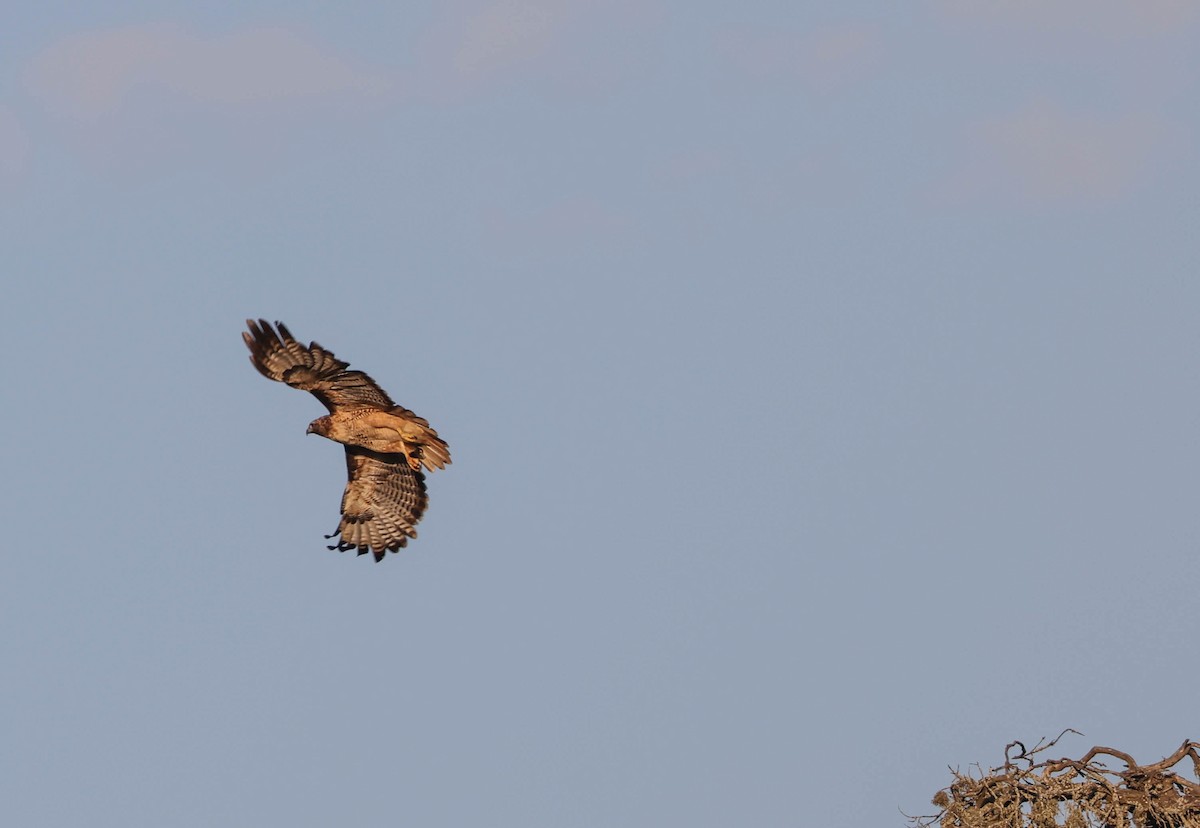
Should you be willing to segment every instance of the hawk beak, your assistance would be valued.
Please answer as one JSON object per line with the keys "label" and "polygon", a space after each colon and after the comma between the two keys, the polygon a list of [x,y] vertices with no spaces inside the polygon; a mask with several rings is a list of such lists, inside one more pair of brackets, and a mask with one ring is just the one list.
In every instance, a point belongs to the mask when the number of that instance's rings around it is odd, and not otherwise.
{"label": "hawk beak", "polygon": [[312,425],[311,424],[307,427],[306,431],[306,435],[314,433],[314,429]]}

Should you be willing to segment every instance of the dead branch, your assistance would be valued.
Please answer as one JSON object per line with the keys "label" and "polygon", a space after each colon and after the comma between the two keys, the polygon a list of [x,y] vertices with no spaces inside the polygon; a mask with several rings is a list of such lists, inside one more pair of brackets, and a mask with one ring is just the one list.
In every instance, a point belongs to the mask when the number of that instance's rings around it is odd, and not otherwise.
{"label": "dead branch", "polygon": [[[1043,738],[1031,749],[1016,739],[1004,747],[1004,764],[985,773],[981,768],[976,776],[952,770],[953,782],[934,796],[933,803],[941,810],[936,815],[909,818],[913,828],[1056,828],[1200,828],[1200,742],[1185,741],[1175,752],[1159,761],[1141,766],[1129,753],[1105,746],[1095,746],[1079,759],[1062,758],[1037,762],[1034,757],[1053,746],[1072,729],[1067,729],[1048,742]],[[1125,765],[1123,770],[1108,768],[1100,758],[1115,758]],[[1192,779],[1182,775],[1175,768],[1189,758]]]}

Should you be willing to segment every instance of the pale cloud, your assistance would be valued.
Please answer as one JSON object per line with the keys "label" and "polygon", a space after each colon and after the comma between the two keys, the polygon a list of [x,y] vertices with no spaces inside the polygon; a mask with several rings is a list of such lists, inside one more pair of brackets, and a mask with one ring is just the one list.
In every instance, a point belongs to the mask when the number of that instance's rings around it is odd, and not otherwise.
{"label": "pale cloud", "polygon": [[882,38],[874,26],[849,24],[801,32],[762,31],[741,27],[727,30],[718,35],[716,43],[718,51],[736,70],[757,80],[775,77],[798,80],[814,91],[825,92],[837,91],[869,75],[879,63],[882,55]]}
{"label": "pale cloud", "polygon": [[465,3],[446,3],[439,19],[423,39],[408,89],[437,99],[473,93],[516,78],[570,94],[584,94],[613,88],[637,73],[646,58],[647,34],[656,30],[663,20],[661,0],[471,0]]}
{"label": "pale cloud", "polygon": [[1129,36],[1162,33],[1200,20],[1200,5],[1191,0],[1052,0],[936,0],[935,7],[949,18],[983,23],[1046,30],[1082,32],[1120,38]]}
{"label": "pale cloud", "polygon": [[0,179],[17,177],[25,170],[31,150],[31,145],[28,135],[16,114],[7,107],[0,105]]}
{"label": "pale cloud", "polygon": [[1166,130],[1158,120],[1149,116],[1101,116],[1072,112],[1048,102],[1037,102],[1009,115],[982,120],[967,128],[964,161],[955,172],[947,190],[953,198],[999,197],[1038,203],[1105,203],[1124,196],[1148,179],[1165,142]]}
{"label": "pale cloud", "polygon": [[53,43],[32,61],[25,76],[30,92],[49,109],[78,119],[103,115],[121,107],[137,91],[156,90],[210,104],[227,105],[382,91],[388,85],[382,77],[356,68],[336,55],[292,31],[279,28],[245,29],[215,36],[200,35],[173,25],[145,25],[76,34]]}
{"label": "pale cloud", "polygon": [[546,50],[567,18],[569,9],[566,4],[557,0],[504,0],[470,14],[463,22],[458,43],[453,52],[452,64],[459,73],[470,76],[492,72],[535,58]]}

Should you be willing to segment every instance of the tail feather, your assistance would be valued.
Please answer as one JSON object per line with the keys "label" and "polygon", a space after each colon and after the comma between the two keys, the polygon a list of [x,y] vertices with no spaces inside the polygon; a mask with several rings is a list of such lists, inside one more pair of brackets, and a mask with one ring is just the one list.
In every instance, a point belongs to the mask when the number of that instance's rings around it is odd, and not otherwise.
{"label": "tail feather", "polygon": [[402,433],[406,453],[420,460],[421,464],[430,471],[442,469],[451,462],[448,444],[438,436],[437,431],[431,428],[428,421],[402,406],[393,406],[388,413],[402,418],[408,423],[416,426],[416,428],[405,428]]}
{"label": "tail feather", "polygon": [[421,460],[426,469],[432,471],[436,469],[442,469],[451,462],[448,444],[438,436],[431,428],[421,444]]}

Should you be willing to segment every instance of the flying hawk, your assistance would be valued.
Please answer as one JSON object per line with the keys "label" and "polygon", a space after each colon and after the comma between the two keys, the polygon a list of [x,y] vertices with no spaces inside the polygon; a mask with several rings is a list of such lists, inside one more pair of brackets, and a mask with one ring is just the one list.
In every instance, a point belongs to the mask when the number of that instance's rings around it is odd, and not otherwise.
{"label": "flying hawk", "polygon": [[315,342],[303,347],[282,323],[276,322],[276,329],[262,319],[246,321],[250,331],[242,334],[255,368],[267,378],[313,394],[331,413],[314,420],[306,430],[344,444],[349,478],[341,503],[341,520],[335,532],[325,538],[339,540],[328,549],[342,551],[355,549],[360,556],[370,551],[378,563],[388,551],[395,552],[418,534],[415,529],[428,504],[423,469],[441,469],[451,462],[447,445],[427,421],[395,403],[365,372],[346,370],[349,365]]}

